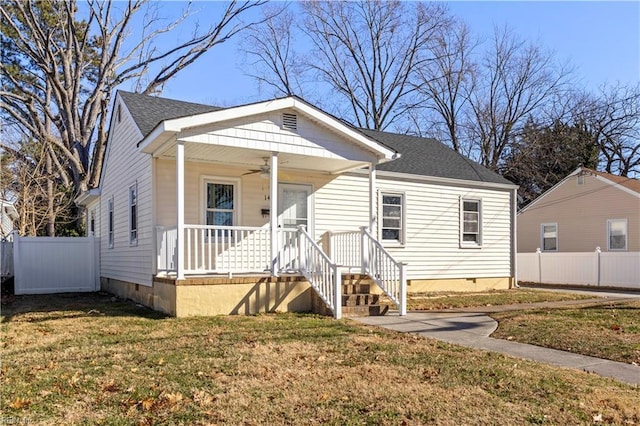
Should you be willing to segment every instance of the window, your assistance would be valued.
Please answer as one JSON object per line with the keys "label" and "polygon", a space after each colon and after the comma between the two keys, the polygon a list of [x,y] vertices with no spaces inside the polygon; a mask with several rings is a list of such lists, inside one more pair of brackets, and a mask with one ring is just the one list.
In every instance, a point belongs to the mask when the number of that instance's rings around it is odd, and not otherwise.
{"label": "window", "polygon": [[608,250],[627,250],[627,219],[608,219],[607,222]]}
{"label": "window", "polygon": [[236,218],[237,206],[237,187],[235,183],[205,181],[206,198],[205,211],[205,224],[219,226],[234,226]]}
{"label": "window", "polygon": [[129,230],[130,244],[133,245],[137,244],[137,236],[138,238],[137,229],[138,221],[137,198],[137,183],[129,187]]}
{"label": "window", "polygon": [[108,201],[108,247],[113,249],[114,245],[114,200],[112,196]]}
{"label": "window", "polygon": [[89,235],[94,236],[95,234],[95,210],[91,210],[89,220]]}
{"label": "window", "polygon": [[404,237],[404,194],[398,194],[382,193],[381,196],[382,216],[382,223],[381,232],[383,241],[393,241],[403,243]]}
{"label": "window", "polygon": [[541,226],[541,243],[542,251],[558,251],[558,228],[557,223],[542,223]]}
{"label": "window", "polygon": [[461,220],[462,224],[461,229],[462,229],[461,236],[461,246],[465,246],[469,247],[481,245],[481,230],[482,226],[481,221],[481,204],[480,200],[461,199],[462,207],[462,215]]}

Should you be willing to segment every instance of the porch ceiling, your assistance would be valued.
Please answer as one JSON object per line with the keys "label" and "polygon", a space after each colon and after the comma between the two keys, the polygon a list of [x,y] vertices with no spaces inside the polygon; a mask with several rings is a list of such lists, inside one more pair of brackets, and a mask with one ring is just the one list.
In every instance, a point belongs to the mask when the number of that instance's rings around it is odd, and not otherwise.
{"label": "porch ceiling", "polygon": [[[248,169],[255,169],[265,164],[263,158],[271,157],[271,152],[266,150],[242,148],[219,145],[213,145],[194,143],[185,143],[185,161],[221,163],[226,165],[244,167]],[[279,169],[321,172],[332,174],[368,166],[367,162],[358,161],[336,158],[327,158],[309,155],[308,156],[281,152],[278,156]],[[166,149],[157,157],[175,160],[176,152],[176,142],[168,145]]]}

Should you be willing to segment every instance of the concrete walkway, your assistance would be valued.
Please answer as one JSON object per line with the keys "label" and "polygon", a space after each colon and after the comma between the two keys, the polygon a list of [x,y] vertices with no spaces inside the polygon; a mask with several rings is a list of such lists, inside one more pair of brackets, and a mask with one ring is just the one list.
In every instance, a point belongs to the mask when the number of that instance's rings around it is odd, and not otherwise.
{"label": "concrete walkway", "polygon": [[400,332],[407,332],[467,347],[498,352],[521,358],[542,362],[558,366],[577,369],[616,379],[631,384],[640,385],[640,366],[611,361],[547,348],[488,337],[497,329],[497,322],[488,316],[487,312],[529,309],[540,307],[556,307],[574,304],[598,304],[638,299],[638,295],[618,295],[618,297],[609,297],[605,299],[542,303],[537,304],[478,307],[471,309],[461,309],[454,311],[429,311],[411,312],[402,317],[393,311],[385,316],[361,317],[353,319],[365,324],[381,327]]}

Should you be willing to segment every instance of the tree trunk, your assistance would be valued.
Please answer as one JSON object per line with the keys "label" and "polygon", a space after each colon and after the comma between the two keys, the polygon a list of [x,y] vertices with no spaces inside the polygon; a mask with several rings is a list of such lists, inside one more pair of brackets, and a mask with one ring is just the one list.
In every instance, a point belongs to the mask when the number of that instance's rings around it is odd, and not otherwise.
{"label": "tree trunk", "polygon": [[47,151],[46,156],[47,189],[47,236],[51,237],[55,236],[55,227],[56,219],[54,201],[54,193],[53,170],[52,164],[51,153]]}

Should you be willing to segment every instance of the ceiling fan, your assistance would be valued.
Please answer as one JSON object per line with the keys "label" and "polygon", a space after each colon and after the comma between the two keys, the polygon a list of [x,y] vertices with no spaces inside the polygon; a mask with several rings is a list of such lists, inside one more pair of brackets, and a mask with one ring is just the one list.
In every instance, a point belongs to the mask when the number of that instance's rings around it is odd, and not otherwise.
{"label": "ceiling fan", "polygon": [[261,178],[268,178],[269,174],[270,174],[269,159],[268,157],[263,157],[264,164],[259,167],[261,168],[257,169],[250,169],[249,172],[243,174],[242,176],[247,175],[255,174],[256,173],[260,173]]}

